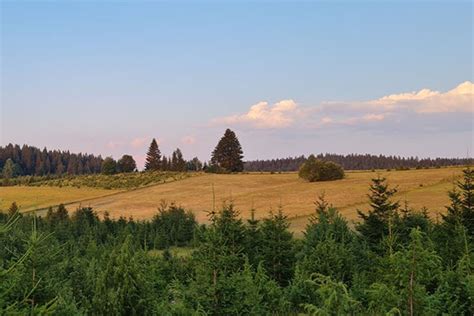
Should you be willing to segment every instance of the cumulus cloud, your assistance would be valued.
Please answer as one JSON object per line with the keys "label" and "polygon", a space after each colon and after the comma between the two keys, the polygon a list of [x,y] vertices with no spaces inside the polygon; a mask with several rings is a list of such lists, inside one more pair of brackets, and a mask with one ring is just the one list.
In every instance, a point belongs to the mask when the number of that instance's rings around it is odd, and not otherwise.
{"label": "cumulus cloud", "polygon": [[467,81],[450,90],[445,92],[437,91],[425,88],[417,91],[387,95],[376,99],[364,101],[329,101],[309,107],[302,107],[290,99],[280,101],[272,105],[265,101],[252,105],[247,113],[218,118],[212,121],[217,124],[234,125],[243,125],[263,129],[275,129],[296,126],[300,128],[310,127],[314,128],[333,125],[368,125],[387,120],[391,118],[401,121],[408,119],[412,116],[441,115],[449,113],[474,113],[474,84]]}
{"label": "cumulus cloud", "polygon": [[388,95],[373,101],[368,102],[369,105],[379,106],[386,109],[393,110],[402,108],[414,110],[415,112],[422,113],[434,113],[457,112],[473,112],[474,90],[474,84],[468,81],[460,84],[455,88],[444,93],[427,89],[406,93]]}
{"label": "cumulus cloud", "polygon": [[294,100],[289,99],[280,101],[272,105],[265,101],[260,102],[251,106],[248,112],[240,115],[236,115],[215,119],[213,123],[218,123],[232,125],[246,124],[258,128],[284,128],[292,125],[301,113],[301,110]]}

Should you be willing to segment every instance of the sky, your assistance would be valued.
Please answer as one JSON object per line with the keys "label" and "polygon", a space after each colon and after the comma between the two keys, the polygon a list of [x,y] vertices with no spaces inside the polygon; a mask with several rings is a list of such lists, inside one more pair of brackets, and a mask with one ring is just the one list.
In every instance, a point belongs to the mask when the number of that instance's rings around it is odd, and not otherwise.
{"label": "sky", "polygon": [[123,154],[132,154],[141,167],[148,145],[153,137],[158,140],[162,153],[168,155],[178,146],[187,158],[198,157],[205,161],[227,127],[233,129],[240,139],[246,159],[266,159],[313,153],[364,153],[427,157],[465,157],[473,153],[473,6],[471,1],[388,1],[384,2],[362,1],[333,2],[231,1],[220,2],[188,1],[163,2],[153,1],[4,1],[0,2],[1,52],[1,116],[0,145],[12,143],[98,154],[118,158]]}

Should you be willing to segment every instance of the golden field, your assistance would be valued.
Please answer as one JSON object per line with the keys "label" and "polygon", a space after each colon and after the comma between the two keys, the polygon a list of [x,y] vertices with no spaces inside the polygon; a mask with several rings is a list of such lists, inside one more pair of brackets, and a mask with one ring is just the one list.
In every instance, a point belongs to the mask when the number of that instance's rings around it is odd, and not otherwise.
{"label": "golden field", "polygon": [[0,210],[6,210],[10,206],[12,202],[16,202],[22,212],[26,212],[32,210],[40,208],[44,208],[61,203],[68,203],[87,200],[93,198],[101,197],[119,192],[118,190],[110,190],[93,188],[57,187],[53,187],[47,186],[43,187],[21,186],[12,186],[8,187],[0,187]]}
{"label": "golden field", "polygon": [[213,204],[217,210],[223,203],[232,201],[244,218],[248,217],[252,208],[256,210],[256,217],[265,217],[270,210],[276,210],[280,205],[291,220],[293,230],[301,231],[306,224],[308,215],[314,212],[314,202],[321,193],[325,193],[327,201],[334,205],[349,220],[357,220],[357,209],[367,209],[367,195],[372,178],[379,175],[387,178],[390,186],[396,186],[399,191],[395,197],[403,203],[406,199],[410,206],[416,209],[426,206],[433,217],[443,212],[448,201],[447,191],[453,188],[453,180],[461,175],[462,168],[443,168],[404,171],[362,171],[346,172],[346,178],[342,180],[313,183],[309,183],[299,179],[296,173],[271,174],[267,173],[235,174],[204,174],[174,182],[136,189],[129,191],[115,191],[85,188],[23,187],[8,187],[0,188],[1,207],[5,208],[13,201],[18,201],[24,211],[60,203],[69,203],[68,209],[72,210],[80,205],[91,206],[100,213],[106,211],[113,217],[123,216],[138,219],[146,219],[153,216],[162,201],[178,204],[194,212],[198,221],[207,222],[207,212],[213,209]]}

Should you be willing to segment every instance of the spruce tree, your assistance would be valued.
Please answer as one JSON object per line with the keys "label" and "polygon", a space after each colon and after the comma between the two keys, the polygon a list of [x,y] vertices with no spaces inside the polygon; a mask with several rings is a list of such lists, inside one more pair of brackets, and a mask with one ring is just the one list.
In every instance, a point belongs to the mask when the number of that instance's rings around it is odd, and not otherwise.
{"label": "spruce tree", "polygon": [[186,171],[186,163],[183,157],[183,155],[180,149],[178,147],[173,153],[173,165],[174,171],[177,171],[182,172]]}
{"label": "spruce tree", "polygon": [[148,150],[145,163],[145,170],[148,171],[156,171],[160,170],[161,164],[161,153],[155,138],[153,138]]}
{"label": "spruce tree", "polygon": [[465,226],[470,237],[474,237],[474,170],[469,167],[463,170],[463,177],[462,181],[457,181],[456,186],[453,190],[449,192],[451,203],[447,208],[447,214],[442,216],[446,225],[451,225],[453,228],[455,223],[459,223]]}
{"label": "spruce tree", "polygon": [[239,172],[243,171],[243,152],[239,141],[234,132],[229,129],[227,129],[212,153],[211,163],[216,166],[228,172]]}
{"label": "spruce tree", "polygon": [[388,235],[391,223],[396,217],[399,206],[399,202],[392,202],[391,199],[397,191],[395,188],[389,189],[386,179],[379,177],[372,179],[372,184],[370,187],[370,194],[368,195],[371,208],[366,214],[358,210],[359,217],[363,220],[356,228],[371,246],[376,246],[381,241],[383,237]]}
{"label": "spruce tree", "polygon": [[165,171],[169,171],[170,170],[169,161],[165,155],[163,155],[161,165],[161,170]]}
{"label": "spruce tree", "polygon": [[13,178],[15,175],[16,177],[15,170],[15,165],[12,159],[8,158],[3,168],[2,174],[3,178],[8,179]]}
{"label": "spruce tree", "polygon": [[276,214],[271,213],[269,217],[263,220],[261,228],[262,243],[261,248],[261,255],[263,262],[263,266],[270,276],[278,283],[282,286],[287,286],[293,275],[295,260],[295,251],[293,237],[292,233],[288,231],[289,225],[287,216],[285,216],[280,208]]}

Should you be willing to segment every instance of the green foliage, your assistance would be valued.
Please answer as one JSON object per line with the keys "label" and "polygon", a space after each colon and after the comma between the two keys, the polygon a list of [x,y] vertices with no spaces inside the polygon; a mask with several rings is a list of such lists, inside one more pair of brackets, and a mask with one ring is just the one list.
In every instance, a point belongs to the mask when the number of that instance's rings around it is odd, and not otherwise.
{"label": "green foliage", "polygon": [[87,187],[109,189],[132,189],[145,186],[181,180],[192,176],[192,174],[166,171],[167,172],[159,171],[157,172],[139,172],[125,173],[109,175],[97,174],[74,176],[65,175],[60,177],[47,176],[39,177],[26,176],[24,177],[19,177],[9,180],[9,185],[45,186],[62,187],[66,186],[79,188],[83,187]]}
{"label": "green foliage", "polygon": [[[193,215],[180,207],[163,205],[152,221],[138,221],[123,218],[113,219],[106,214],[101,218],[92,208],[81,208],[69,214],[64,206],[49,209],[45,218],[19,214],[14,204],[8,214],[0,212],[0,314],[10,315],[41,314],[72,315],[329,315],[474,315],[474,264],[473,243],[468,229],[461,219],[462,212],[456,213],[455,222],[449,214],[439,223],[433,223],[426,215],[426,210],[414,211],[407,206],[401,210],[390,200],[392,192],[380,178],[371,187],[372,214],[382,225],[367,226],[361,239],[338,212],[322,196],[316,203],[316,211],[311,217],[302,239],[294,240],[288,229],[287,219],[281,211],[261,220],[252,218],[244,223],[232,204],[210,214],[210,224],[197,226]],[[462,192],[450,205],[454,211],[469,205]]]}
{"label": "green foliage", "polygon": [[292,234],[288,231],[289,223],[281,208],[280,207],[276,214],[270,213],[270,216],[264,219],[260,228],[261,236],[260,246],[262,265],[268,273],[279,285],[283,286],[288,285],[294,273],[295,255],[295,247]]}
{"label": "green foliage", "polygon": [[[432,247],[429,240],[426,237],[419,229],[413,229],[410,235],[410,242],[408,246],[384,258],[380,267],[379,275],[382,279],[371,286],[373,299],[380,299],[380,294],[373,293],[376,290],[380,290],[387,295],[386,299],[390,298],[391,306],[387,303],[383,306],[377,301],[372,301],[369,304],[374,311],[381,313],[388,313],[390,310],[397,309],[403,314],[417,315],[430,314],[436,314],[437,311],[433,303],[434,297],[433,292],[441,274],[441,260]],[[398,293],[394,297],[393,293]],[[380,309],[385,307],[385,311]]]}
{"label": "green foliage", "polygon": [[93,304],[93,313],[103,315],[142,315],[151,314],[152,309],[150,302],[151,286],[143,271],[141,270],[139,260],[141,260],[140,256],[134,255],[134,251],[132,246],[130,237],[127,237],[124,242],[111,253],[107,261],[105,268],[97,277],[95,293],[92,300]]}
{"label": "green foliage", "polygon": [[194,158],[186,163],[186,169],[190,171],[200,171],[203,169],[203,165],[201,161],[196,157],[194,157]]}
{"label": "green foliage", "polygon": [[343,168],[339,165],[333,162],[329,161],[318,160],[314,155],[310,155],[306,161],[302,165],[299,170],[299,177],[306,180],[310,182],[321,181],[325,181],[336,180],[344,178],[344,172]]}
{"label": "green foliage", "polygon": [[154,229],[155,240],[154,241],[155,248],[161,249],[162,248],[167,248],[173,246],[183,246],[189,243],[194,237],[194,235],[197,225],[194,214],[188,211],[187,212],[182,208],[172,204],[168,209],[166,205],[161,206],[158,213],[153,218],[151,223]]}
{"label": "green foliage", "polygon": [[462,181],[456,181],[456,187],[448,193],[452,204],[447,207],[447,214],[443,215],[443,219],[447,226],[447,229],[451,228],[452,229],[457,222],[467,228],[467,231],[471,238],[474,238],[474,170],[469,167],[463,170],[463,177]]}
{"label": "green foliage", "polygon": [[124,155],[118,160],[117,165],[117,171],[123,173],[133,172],[136,171],[137,168],[136,163],[132,156],[130,155]]}
{"label": "green foliage", "polygon": [[319,274],[314,274],[307,282],[312,286],[317,288],[316,292],[318,295],[318,301],[317,305],[309,303],[304,305],[304,308],[309,315],[356,315],[359,308],[359,302],[352,298],[347,289],[346,285],[341,282],[333,281],[330,277]]}
{"label": "green foliage", "polygon": [[7,159],[4,165],[2,170],[2,174],[3,178],[8,179],[18,176],[18,169],[16,165],[13,161],[12,159]]}
{"label": "green foliage", "polygon": [[239,172],[243,171],[243,152],[239,141],[234,132],[229,129],[227,129],[212,153],[211,164],[217,166],[216,171],[222,170],[228,172]]}
{"label": "green foliage", "polygon": [[172,153],[171,164],[171,169],[172,171],[185,172],[186,170],[186,162],[183,157],[183,155],[180,149],[178,148]]}
{"label": "green foliage", "polygon": [[101,173],[105,175],[111,175],[117,173],[117,163],[113,158],[109,157],[107,157],[107,159],[106,157],[102,163],[101,172]]}
{"label": "green foliage", "polygon": [[384,236],[387,236],[392,233],[391,228],[396,217],[399,206],[399,202],[392,202],[390,198],[398,191],[395,189],[389,189],[386,179],[379,177],[372,179],[372,183],[370,187],[370,194],[368,195],[371,208],[366,214],[360,211],[358,213],[362,221],[356,228],[364,238],[373,248],[377,247]]}

